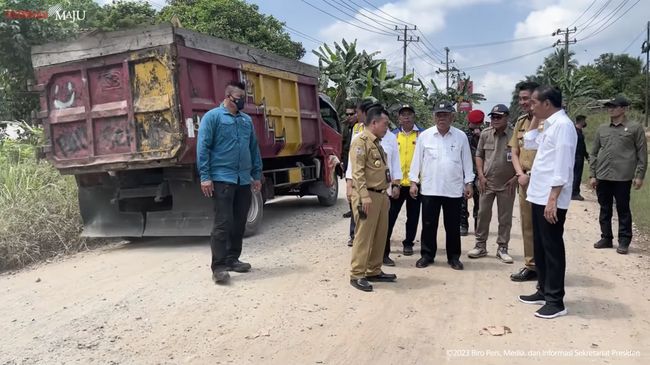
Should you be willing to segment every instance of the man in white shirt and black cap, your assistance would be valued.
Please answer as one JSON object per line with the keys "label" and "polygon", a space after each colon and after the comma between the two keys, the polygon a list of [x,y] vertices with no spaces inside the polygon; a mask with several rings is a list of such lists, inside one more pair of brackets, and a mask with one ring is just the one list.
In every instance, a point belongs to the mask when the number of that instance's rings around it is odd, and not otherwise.
{"label": "man in white shirt and black cap", "polygon": [[454,120],[455,110],[450,102],[444,101],[437,104],[433,112],[435,117],[436,125],[419,134],[409,173],[409,178],[411,182],[410,194],[414,199],[420,193],[422,217],[421,258],[416,262],[416,267],[421,268],[427,267],[434,262],[437,248],[437,233],[439,217],[442,208],[446,235],[446,244],[447,260],[452,269],[463,270],[463,265],[459,260],[461,252],[460,220],[462,199],[472,197],[474,177],[472,155],[467,137],[463,131],[451,126]]}
{"label": "man in white shirt and black cap", "polygon": [[527,200],[532,204],[532,213],[535,261],[538,277],[537,293],[519,296],[519,300],[528,304],[544,304],[534,315],[538,317],[549,319],[568,314],[563,301],[565,293],[564,284],[566,266],[565,247],[563,237],[565,220],[572,194],[573,171],[577,141],[577,135],[573,123],[562,108],[562,95],[559,89],[547,86],[540,86],[534,92],[531,98],[533,119],[524,137],[525,148],[537,150],[531,173],[530,181],[527,193]]}

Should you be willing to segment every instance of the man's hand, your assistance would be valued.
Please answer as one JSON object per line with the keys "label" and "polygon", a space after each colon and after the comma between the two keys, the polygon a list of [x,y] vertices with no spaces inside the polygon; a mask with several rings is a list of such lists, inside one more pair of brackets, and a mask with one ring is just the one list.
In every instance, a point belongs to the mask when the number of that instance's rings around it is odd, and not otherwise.
{"label": "man's hand", "polygon": [[521,187],[525,187],[529,184],[530,176],[529,176],[526,174],[520,174],[518,178],[518,183]]}
{"label": "man's hand", "polygon": [[417,184],[413,183],[411,183],[411,186],[409,191],[410,195],[413,199],[417,199],[418,195],[418,190]]}
{"label": "man's hand", "polygon": [[349,203],[350,201],[351,203],[352,191],[352,180],[348,179],[346,179],[346,197]]}
{"label": "man's hand", "polygon": [[465,195],[465,199],[471,199],[473,195],[473,184],[469,183],[470,184],[465,184],[465,189],[464,191]]}
{"label": "man's hand", "polygon": [[399,186],[395,186],[391,188],[391,193],[390,197],[393,199],[398,199],[400,195],[400,188]]}
{"label": "man's hand", "polygon": [[372,203],[372,199],[369,197],[365,198],[362,198],[361,200],[362,204],[362,208],[366,215],[369,215],[369,213]]}
{"label": "man's hand", "polygon": [[551,224],[555,224],[558,220],[557,215],[557,201],[554,199],[549,199],[544,211],[544,216],[547,221]]}
{"label": "man's hand", "polygon": [[505,186],[507,190],[510,194],[514,194],[516,191],[516,186],[518,178],[519,177],[515,176],[513,177],[505,183]]}
{"label": "man's hand", "polygon": [[201,190],[206,197],[212,197],[214,188],[213,187],[213,183],[210,179],[209,181],[202,181],[201,184]]}
{"label": "man's hand", "polygon": [[590,177],[590,181],[589,183],[592,189],[596,189],[597,187],[597,179],[592,177],[591,179]]}
{"label": "man's hand", "polygon": [[478,189],[480,194],[484,194],[487,188],[487,178],[484,176],[486,175],[480,175],[478,178],[479,185],[478,183]]}
{"label": "man's hand", "polygon": [[635,178],[633,182],[634,189],[637,190],[641,189],[641,188],[643,185],[643,180],[639,178]]}
{"label": "man's hand", "polygon": [[261,181],[257,180],[254,180],[252,186],[254,192],[260,192],[262,186]]}

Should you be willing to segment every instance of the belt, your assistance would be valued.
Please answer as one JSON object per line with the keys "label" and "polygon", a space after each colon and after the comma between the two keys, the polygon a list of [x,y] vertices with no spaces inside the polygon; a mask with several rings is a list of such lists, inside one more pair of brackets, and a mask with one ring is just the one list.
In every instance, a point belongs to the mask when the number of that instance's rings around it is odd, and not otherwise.
{"label": "belt", "polygon": [[386,192],[386,189],[383,189],[367,188],[367,190],[373,192],[382,194]]}

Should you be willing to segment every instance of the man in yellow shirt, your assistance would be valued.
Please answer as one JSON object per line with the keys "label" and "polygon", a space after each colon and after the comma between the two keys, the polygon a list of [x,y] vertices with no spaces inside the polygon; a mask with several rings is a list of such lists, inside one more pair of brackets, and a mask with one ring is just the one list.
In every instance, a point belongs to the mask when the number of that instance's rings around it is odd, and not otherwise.
{"label": "man in yellow shirt", "polygon": [[415,110],[409,105],[403,105],[398,111],[398,116],[401,127],[394,131],[397,137],[401,168],[403,178],[399,187],[399,194],[397,194],[390,199],[390,205],[388,233],[384,255],[384,261],[389,260],[390,246],[390,241],[393,229],[405,200],[407,209],[406,236],[403,242],[403,255],[408,256],[413,255],[413,250],[414,240],[416,236],[420,211],[420,202],[419,197],[415,199],[409,195],[410,183],[408,176],[415,149],[417,139],[420,131],[415,124]]}

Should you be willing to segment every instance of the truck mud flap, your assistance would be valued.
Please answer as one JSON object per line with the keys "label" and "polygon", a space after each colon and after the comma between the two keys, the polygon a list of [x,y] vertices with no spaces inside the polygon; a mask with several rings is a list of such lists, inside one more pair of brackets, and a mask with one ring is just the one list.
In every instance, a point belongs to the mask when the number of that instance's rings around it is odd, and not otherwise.
{"label": "truck mud flap", "polygon": [[199,185],[195,183],[175,181],[170,181],[170,192],[173,198],[173,206],[172,210],[159,211],[151,211],[146,213],[146,221],[143,236],[209,236],[212,230],[213,218],[213,205],[212,200],[202,195]]}
{"label": "truck mud flap", "polygon": [[84,226],[83,230],[81,235],[85,237],[141,237],[144,229],[144,218],[141,212],[120,212],[117,204],[110,203],[114,196],[114,188],[105,186],[93,186],[91,187],[79,187],[78,192],[80,211]]}

